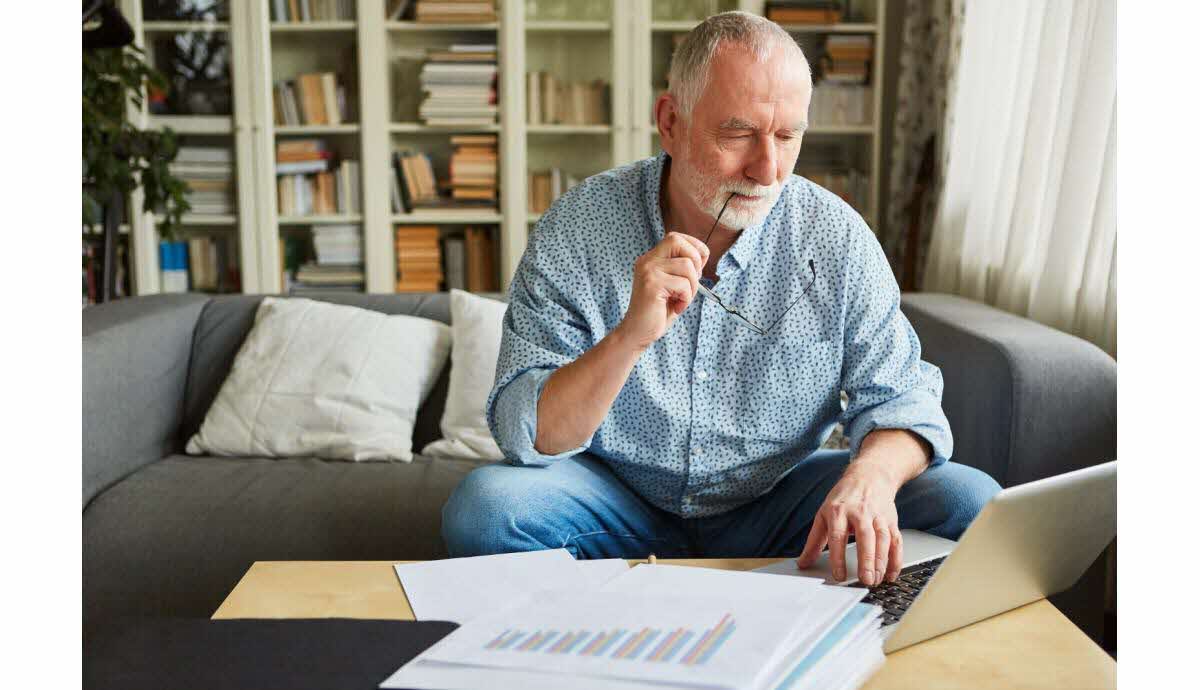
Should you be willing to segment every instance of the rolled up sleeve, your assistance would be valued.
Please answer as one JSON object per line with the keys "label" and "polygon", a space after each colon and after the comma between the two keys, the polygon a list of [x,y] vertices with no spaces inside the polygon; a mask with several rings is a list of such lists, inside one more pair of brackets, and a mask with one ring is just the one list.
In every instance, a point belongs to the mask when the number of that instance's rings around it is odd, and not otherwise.
{"label": "rolled up sleeve", "polygon": [[842,385],[850,400],[841,418],[853,455],[857,454],[865,437],[876,429],[902,429],[911,431],[927,441],[932,448],[931,467],[943,463],[952,456],[953,445],[950,427],[941,406],[943,383],[940,369],[921,359],[921,345],[914,330],[900,309],[900,292],[878,241],[860,219],[860,227],[852,228],[849,250]]}
{"label": "rolled up sleeve", "polygon": [[[560,285],[571,278],[571,271],[561,264],[571,259],[569,253],[556,252],[542,232],[535,232],[517,270],[509,290],[509,306],[505,315],[495,383],[487,401],[486,411],[489,428],[508,462],[519,465],[544,466],[586,450],[591,445],[591,436],[577,448],[553,455],[546,455],[536,450],[537,404],[546,381],[560,367],[573,361],[592,346],[590,330],[580,313],[566,297]],[[544,217],[543,223],[552,220]]]}

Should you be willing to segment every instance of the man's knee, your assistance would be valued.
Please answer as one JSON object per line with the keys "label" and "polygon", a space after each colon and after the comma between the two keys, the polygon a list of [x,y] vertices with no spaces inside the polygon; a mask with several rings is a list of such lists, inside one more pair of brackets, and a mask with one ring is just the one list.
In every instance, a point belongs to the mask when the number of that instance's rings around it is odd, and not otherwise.
{"label": "man's knee", "polygon": [[911,508],[907,511],[917,516],[919,521],[926,524],[912,526],[946,538],[957,540],[993,496],[1001,490],[1000,486],[990,475],[976,468],[953,462],[948,462],[928,470],[908,485],[917,495],[910,500]]}
{"label": "man's knee", "polygon": [[501,464],[478,467],[469,473],[453,492],[442,510],[442,536],[451,557],[471,556],[534,550],[548,547],[521,527],[530,523],[528,514],[532,507],[531,492],[537,492],[536,468],[525,468]]}

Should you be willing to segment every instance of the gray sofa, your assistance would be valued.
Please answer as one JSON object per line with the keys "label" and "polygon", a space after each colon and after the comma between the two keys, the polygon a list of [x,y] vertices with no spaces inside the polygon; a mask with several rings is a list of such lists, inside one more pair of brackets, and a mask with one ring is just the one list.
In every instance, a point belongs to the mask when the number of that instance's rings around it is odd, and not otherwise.
{"label": "gray sofa", "polygon": [[[209,616],[255,560],[350,560],[429,559],[445,556],[440,537],[440,509],[452,490],[476,463],[417,456],[412,464],[328,462],[312,459],[186,457],[182,446],[200,425],[252,323],[260,296],[174,295],[127,299],[83,311],[83,620],[85,633],[114,616]],[[906,294],[903,309],[921,337],[926,359],[942,368],[945,380],[944,406],[955,436],[955,460],[981,468],[1006,487],[1113,459],[1116,452],[1116,368],[1113,359],[1081,340],[968,300],[937,294]],[[449,296],[439,295],[340,295],[327,300],[392,313],[403,313],[449,322]],[[1091,634],[1099,635],[1104,572],[1097,566],[1071,594],[1081,602],[1067,613]],[[444,371],[416,421],[414,448],[436,439],[449,376]]]}

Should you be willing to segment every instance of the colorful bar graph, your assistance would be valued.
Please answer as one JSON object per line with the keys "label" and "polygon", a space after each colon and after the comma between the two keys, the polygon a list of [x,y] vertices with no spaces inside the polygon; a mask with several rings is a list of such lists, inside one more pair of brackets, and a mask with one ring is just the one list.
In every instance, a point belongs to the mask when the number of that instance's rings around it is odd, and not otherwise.
{"label": "colorful bar graph", "polygon": [[726,614],[714,628],[710,629],[702,636],[688,653],[679,662],[688,665],[693,665],[699,662],[700,657],[708,651],[709,647],[714,645],[719,638],[723,642],[726,638],[724,629],[733,623],[730,614]]}
{"label": "colorful bar graph", "polygon": [[600,656],[606,653],[608,649],[614,646],[628,631],[624,629],[619,629],[610,633],[610,635],[594,653],[595,656]]}
{"label": "colorful bar graph", "polygon": [[634,632],[624,629],[614,629],[606,631],[580,630],[560,632],[555,630],[537,630],[530,632],[517,629],[506,629],[484,645],[485,649],[577,655],[618,659],[699,665],[708,662],[734,633],[736,626],[731,614],[725,614],[715,626],[697,635],[696,631],[682,627],[669,631],[647,627]]}
{"label": "colorful bar graph", "polygon": [[688,629],[676,642],[672,647],[664,656],[662,660],[665,662],[671,661],[678,652],[683,649],[688,642],[694,635],[694,631],[689,630]]}
{"label": "colorful bar graph", "polygon": [[656,629],[650,631],[638,644],[631,652],[628,658],[637,659],[642,653],[658,636],[662,632]]}
{"label": "colorful bar graph", "polygon": [[647,660],[654,661],[660,660],[666,651],[684,632],[684,628],[677,628],[664,638],[658,645],[650,655]]}

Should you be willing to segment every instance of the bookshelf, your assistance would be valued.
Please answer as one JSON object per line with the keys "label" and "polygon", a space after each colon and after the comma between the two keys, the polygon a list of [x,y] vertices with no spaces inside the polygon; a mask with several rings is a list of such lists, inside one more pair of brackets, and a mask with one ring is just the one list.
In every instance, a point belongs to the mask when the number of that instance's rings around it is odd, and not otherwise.
{"label": "bookshelf", "polygon": [[[185,142],[226,146],[235,153],[236,208],[225,214],[190,214],[184,221],[184,237],[201,234],[227,238],[236,246],[242,292],[277,293],[281,289],[280,238],[307,237],[318,228],[353,224],[361,228],[366,292],[394,292],[396,277],[395,231],[411,226],[436,225],[444,236],[472,227],[486,227],[496,248],[497,285],[505,289],[540,213],[530,209],[529,174],[556,168],[575,180],[658,153],[658,136],[652,118],[653,101],[664,84],[674,34],[685,33],[709,13],[737,9],[763,14],[764,0],[497,0],[497,22],[436,24],[387,19],[388,0],[356,0],[351,18],[302,22],[280,21],[272,15],[272,0],[243,0],[228,3],[229,15],[201,20],[142,18],[142,0],[121,0],[122,10],[132,23],[138,44],[151,49],[166,36],[219,33],[228,37],[229,112],[129,112],[144,127],[172,127]],[[497,138],[499,194],[495,210],[419,208],[403,214],[393,210],[390,181],[394,149],[418,150],[428,153],[439,181],[447,174],[451,135],[492,134]],[[425,51],[444,49],[453,44],[496,44],[498,112],[494,124],[426,125],[418,113],[422,96],[417,78]],[[318,138],[339,157],[359,161],[359,212],[312,215],[281,214],[276,172],[276,144]],[[881,88],[874,87],[870,123],[846,125],[813,122],[805,138],[800,164],[811,151],[839,157],[867,174],[869,192],[860,205],[869,224],[875,226],[879,197]],[[350,116],[341,124],[275,124],[273,84],[308,72],[336,72],[343,81]],[[563,82],[608,84],[602,120],[579,124],[529,122],[527,73],[547,71]],[[785,25],[814,61],[825,36],[871,35],[874,79],[882,70],[885,0],[850,0],[854,20],[832,25]],[[159,292],[158,238],[151,215],[129,214],[134,294]]]}

